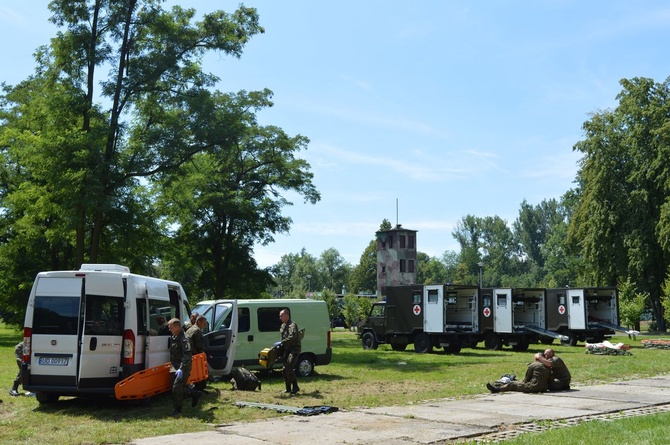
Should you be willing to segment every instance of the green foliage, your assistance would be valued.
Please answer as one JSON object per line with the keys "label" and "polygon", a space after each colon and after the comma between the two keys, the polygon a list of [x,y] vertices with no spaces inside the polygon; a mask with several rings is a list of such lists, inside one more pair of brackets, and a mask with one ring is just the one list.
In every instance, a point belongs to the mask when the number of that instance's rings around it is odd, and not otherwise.
{"label": "green foliage", "polygon": [[327,289],[317,295],[317,299],[325,301],[327,305],[329,316],[331,319],[339,315],[339,309],[337,299],[337,294],[331,290]]}
{"label": "green foliage", "polygon": [[351,292],[358,293],[375,293],[377,288],[377,245],[376,240],[371,240],[361,256],[358,264],[353,267],[348,287]]}
{"label": "green foliage", "polygon": [[347,326],[355,326],[361,319],[365,319],[369,313],[373,303],[373,300],[367,297],[360,297],[352,293],[348,293],[344,295],[343,300],[342,312],[345,318]]}
{"label": "green foliage", "polygon": [[135,272],[181,280],[193,295],[205,298],[257,297],[273,283],[269,272],[257,269],[252,250],[254,243],[268,244],[274,234],[288,232],[291,220],[281,215],[282,207],[292,204],[281,193],[296,193],[312,204],[321,198],[313,185],[309,164],[294,155],[309,143],[305,136],[289,136],[275,126],[258,126],[255,113],[272,105],[270,90],[224,94],[213,90],[219,78],[201,70],[201,60],[211,50],[238,58],[251,37],[265,31],[259,24],[256,9],[240,6],[232,13],[217,11],[206,13],[197,22],[195,10],[177,6],[165,11],[156,0],[77,2],[58,0],[49,3],[53,21],[61,31],[35,54],[37,68],[34,75],[15,86],[4,85],[0,101],[0,207],[4,212],[0,228],[0,281],[4,316],[19,324],[30,284],[39,270],[75,269],[84,262],[121,263]]}
{"label": "green foliage", "polygon": [[629,280],[618,284],[619,313],[620,321],[622,325],[630,328],[639,329],[640,325],[640,319],[645,309],[646,304],[649,300],[649,295],[637,293],[635,291],[636,285]]}
{"label": "green foliage", "polygon": [[670,113],[670,82],[656,83],[647,77],[621,80],[623,89],[617,97],[619,104],[615,109],[593,113],[590,120],[584,123],[585,139],[574,146],[583,156],[577,178],[579,188],[579,200],[570,224],[569,241],[580,246],[580,252],[585,261],[581,276],[599,285],[612,285],[630,278],[638,293],[649,294],[651,307],[654,311],[661,330],[665,329],[661,302],[662,288],[670,258],[666,234],[670,232],[670,219],[666,217],[668,205],[667,198],[670,191],[670,172],[667,167],[670,134],[667,117]]}

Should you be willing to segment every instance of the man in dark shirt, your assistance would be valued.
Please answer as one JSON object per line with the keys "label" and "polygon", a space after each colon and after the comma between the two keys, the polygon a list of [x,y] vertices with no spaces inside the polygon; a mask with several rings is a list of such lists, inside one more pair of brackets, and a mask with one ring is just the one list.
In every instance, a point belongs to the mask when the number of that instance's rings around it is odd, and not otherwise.
{"label": "man in dark shirt", "polygon": [[301,342],[299,330],[297,324],[290,319],[289,311],[285,308],[280,311],[280,320],[283,322],[280,328],[281,340],[274,345],[277,347],[282,347],[284,351],[284,364],[282,370],[286,388],[285,393],[296,394],[299,390],[294,370],[297,363],[301,350]]}

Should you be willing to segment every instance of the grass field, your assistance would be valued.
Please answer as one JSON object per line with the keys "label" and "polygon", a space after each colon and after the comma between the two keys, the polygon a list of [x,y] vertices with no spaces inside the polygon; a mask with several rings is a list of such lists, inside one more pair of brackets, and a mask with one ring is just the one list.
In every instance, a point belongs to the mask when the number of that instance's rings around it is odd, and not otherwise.
{"label": "grass field", "polygon": [[[501,351],[489,351],[483,348],[464,349],[457,356],[442,353],[418,354],[410,351],[396,352],[384,345],[377,350],[363,350],[355,334],[344,331],[333,331],[333,364],[317,368],[313,376],[300,380],[301,393],[295,397],[282,394],[283,383],[279,373],[261,374],[262,390],[255,392],[234,391],[227,380],[209,384],[210,395],[204,397],[196,408],[185,405],[182,418],[178,420],[167,417],[172,408],[170,394],[159,395],[145,405],[106,399],[61,398],[57,404],[41,407],[33,397],[10,397],[8,391],[17,371],[12,349],[21,337],[21,333],[0,325],[0,365],[0,398],[4,401],[0,406],[0,443],[24,444],[41,443],[78,444],[116,444],[129,442],[137,438],[210,429],[216,425],[283,415],[274,411],[235,407],[232,402],[247,401],[295,406],[329,405],[344,409],[390,405],[402,405],[444,397],[464,397],[487,392],[484,383],[497,379],[504,373],[522,375],[533,354],[544,349],[544,345],[532,345],[527,352],[515,352],[507,348]],[[583,347],[552,346],[569,367],[575,384],[582,385],[668,374],[667,356],[670,351],[645,349],[639,345],[643,335],[635,341],[624,336],[612,338],[612,342],[622,341],[632,346],[633,356],[605,356],[585,354]],[[563,430],[592,432],[595,428],[591,424],[548,432],[552,443],[591,443],[595,441],[556,441]],[[653,429],[640,418],[611,422],[618,425],[622,422],[639,423],[644,430],[653,433]],[[668,422],[667,414],[643,418]],[[650,438],[648,442],[616,441],[609,443],[656,443]],[[530,443],[516,440],[530,440],[523,437],[505,443]],[[635,428],[629,425],[624,430]]]}

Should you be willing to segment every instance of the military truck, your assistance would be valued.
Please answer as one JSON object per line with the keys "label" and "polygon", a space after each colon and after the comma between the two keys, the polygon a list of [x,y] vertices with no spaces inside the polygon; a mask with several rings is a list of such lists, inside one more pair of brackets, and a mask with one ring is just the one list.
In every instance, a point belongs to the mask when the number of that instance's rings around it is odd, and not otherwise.
{"label": "military truck", "polygon": [[475,345],[480,340],[478,314],[478,286],[433,285],[388,286],[386,301],[374,303],[369,315],[360,328],[359,333],[364,349],[376,349],[379,344],[390,344],[393,350],[404,351],[409,344],[413,344],[415,351],[421,353],[431,352],[435,348],[442,348],[449,353],[459,353],[462,347]]}

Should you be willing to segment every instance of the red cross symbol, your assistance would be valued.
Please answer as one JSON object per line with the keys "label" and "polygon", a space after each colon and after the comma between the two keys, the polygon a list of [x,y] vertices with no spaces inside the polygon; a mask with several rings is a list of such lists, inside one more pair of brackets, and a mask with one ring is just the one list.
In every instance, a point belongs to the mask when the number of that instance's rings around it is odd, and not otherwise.
{"label": "red cross symbol", "polygon": [[489,307],[485,307],[483,311],[483,315],[488,318],[491,314],[491,311]]}
{"label": "red cross symbol", "polygon": [[418,304],[413,306],[413,313],[418,316],[421,312],[421,308]]}
{"label": "red cross symbol", "polygon": [[558,310],[559,314],[563,315],[565,312],[566,311],[565,306],[561,305],[559,305]]}

